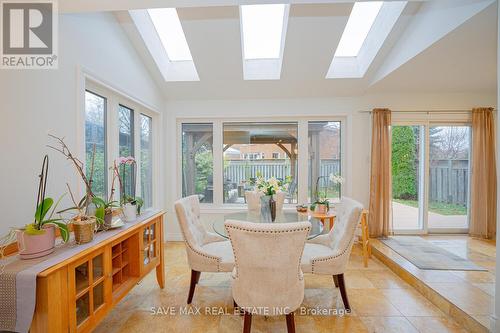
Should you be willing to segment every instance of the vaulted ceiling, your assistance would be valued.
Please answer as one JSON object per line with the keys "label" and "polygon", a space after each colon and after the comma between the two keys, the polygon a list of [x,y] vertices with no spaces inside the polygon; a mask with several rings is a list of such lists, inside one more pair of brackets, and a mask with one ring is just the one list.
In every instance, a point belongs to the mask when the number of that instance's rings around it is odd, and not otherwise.
{"label": "vaulted ceiling", "polygon": [[[199,7],[193,6],[176,8],[200,79],[192,82],[166,82],[126,11],[116,11],[116,16],[168,99],[212,99],[356,96],[370,93],[417,92],[477,92],[494,93],[496,89],[497,16],[496,1],[488,0],[438,0],[448,4],[448,8],[430,3],[437,0],[424,1],[410,1],[374,59],[364,77],[357,79],[326,79],[325,77],[353,5],[351,1],[314,4],[291,3],[280,80],[243,80],[242,55],[239,10],[238,5]],[[440,24],[444,17],[449,18],[449,24]],[[433,30],[432,24],[440,25]]]}

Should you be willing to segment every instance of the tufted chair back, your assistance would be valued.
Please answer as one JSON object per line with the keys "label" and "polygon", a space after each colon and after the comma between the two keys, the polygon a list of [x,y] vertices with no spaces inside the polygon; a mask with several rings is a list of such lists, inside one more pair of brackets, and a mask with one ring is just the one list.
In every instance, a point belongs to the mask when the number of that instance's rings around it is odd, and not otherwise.
{"label": "tufted chair back", "polygon": [[233,272],[232,290],[234,299],[241,308],[262,311],[261,315],[280,315],[292,312],[299,307],[303,300],[304,294],[304,285],[303,276],[300,266],[300,262],[306,239],[311,227],[310,222],[286,223],[257,223],[229,220],[225,222],[225,227],[230,239],[235,259],[235,268]]}
{"label": "tufted chair back", "polygon": [[175,209],[184,239],[189,246],[195,248],[199,248],[205,244],[206,231],[200,220],[200,212],[199,199],[197,195],[192,195],[178,200],[175,204]]}
{"label": "tufted chair back", "polygon": [[253,211],[259,211],[260,209],[260,199],[262,195],[263,197],[263,193],[258,191],[246,191],[245,194],[245,199],[247,203],[248,210]]}
{"label": "tufted chair back", "polygon": [[359,222],[360,215],[363,208],[360,203],[350,198],[344,197],[341,204],[337,207],[337,217],[334,226],[329,232],[330,246],[333,250],[342,251],[348,247],[354,238],[356,228]]}

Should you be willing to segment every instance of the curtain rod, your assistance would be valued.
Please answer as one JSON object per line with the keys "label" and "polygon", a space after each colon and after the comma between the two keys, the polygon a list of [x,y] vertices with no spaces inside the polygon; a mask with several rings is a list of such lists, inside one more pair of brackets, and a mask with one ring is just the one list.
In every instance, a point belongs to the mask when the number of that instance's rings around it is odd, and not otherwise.
{"label": "curtain rod", "polygon": [[[470,113],[473,111],[470,109],[468,110],[409,110],[405,111],[401,110],[391,110],[392,113],[425,113],[429,114],[434,113],[442,113],[457,114]],[[372,110],[361,110],[360,113],[372,113]],[[494,109],[492,110],[495,112],[498,110]]]}

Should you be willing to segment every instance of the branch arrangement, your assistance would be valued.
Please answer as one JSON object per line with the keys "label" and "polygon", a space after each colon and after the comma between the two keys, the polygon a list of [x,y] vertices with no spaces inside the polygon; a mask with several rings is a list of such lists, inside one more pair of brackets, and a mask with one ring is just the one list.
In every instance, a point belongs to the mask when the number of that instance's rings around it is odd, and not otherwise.
{"label": "branch arrangement", "polygon": [[[88,208],[92,200],[95,195],[92,191],[92,187],[95,156],[96,147],[94,143],[93,147],[92,160],[91,164],[90,177],[88,178],[85,173],[84,168],[84,163],[79,159],[72,154],[71,151],[64,141],[64,137],[61,138],[50,134],[47,135],[57,141],[58,147],[47,145],[48,147],[57,151],[67,158],[66,159],[71,161],[75,167],[80,177],[83,181],[85,185],[86,190],[85,201],[84,208],[85,206],[85,215],[89,214],[88,213]],[[69,191],[73,201],[75,201],[70,189]]]}

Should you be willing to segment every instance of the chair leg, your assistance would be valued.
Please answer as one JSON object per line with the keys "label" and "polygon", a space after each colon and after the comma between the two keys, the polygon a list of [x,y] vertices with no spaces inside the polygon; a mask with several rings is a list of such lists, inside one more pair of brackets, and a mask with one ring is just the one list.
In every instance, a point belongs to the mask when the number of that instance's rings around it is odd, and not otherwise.
{"label": "chair leg", "polygon": [[345,309],[350,312],[351,311],[346,291],[344,276],[344,274],[338,274],[337,277],[339,288],[341,294],[342,300],[344,304]]}
{"label": "chair leg", "polygon": [[286,315],[287,331],[289,333],[295,333],[295,332],[294,313],[292,311],[291,313]]}
{"label": "chair leg", "polygon": [[243,333],[249,333],[251,332],[251,328],[252,314],[247,312],[245,312],[244,315],[244,322]]}
{"label": "chair leg", "polygon": [[337,275],[333,275],[333,280],[336,288],[340,287],[339,286],[338,282],[338,278]]}
{"label": "chair leg", "polygon": [[187,302],[187,304],[191,304],[193,298],[196,285],[198,283],[201,273],[201,272],[193,270],[191,272],[191,276],[190,287]]}

